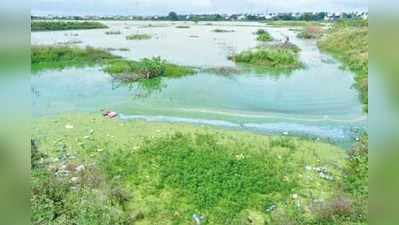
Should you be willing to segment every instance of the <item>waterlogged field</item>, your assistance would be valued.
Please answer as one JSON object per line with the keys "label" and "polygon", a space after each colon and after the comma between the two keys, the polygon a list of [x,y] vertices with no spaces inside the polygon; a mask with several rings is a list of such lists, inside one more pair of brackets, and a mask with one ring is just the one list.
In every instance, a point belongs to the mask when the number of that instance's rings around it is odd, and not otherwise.
{"label": "waterlogged field", "polygon": [[[263,23],[213,23],[209,25],[202,23],[196,24],[192,23],[152,22],[104,22],[109,29],[41,32],[33,32],[31,39],[33,45],[49,45],[71,43],[75,46],[83,47],[88,46],[110,50],[114,54],[130,60],[138,60],[142,58],[158,56],[174,64],[195,67],[196,73],[188,76],[171,78],[158,78],[147,82],[124,84],[114,79],[99,66],[58,70],[43,70],[32,76],[33,108],[34,117],[74,112],[88,112],[97,113],[102,109],[108,109],[119,112],[121,120],[144,120],[154,122],[177,122],[210,125],[264,133],[306,136],[330,140],[343,146],[349,146],[359,131],[366,129],[367,116],[363,113],[358,91],[353,88],[354,78],[352,72],[342,69],[341,64],[328,55],[320,52],[315,40],[306,40],[298,38],[296,33],[287,27],[268,26]],[[265,29],[272,37],[271,43],[281,43],[288,37],[291,42],[300,48],[299,59],[304,66],[294,70],[266,70],[246,65],[238,65],[227,57],[231,55],[266,43],[257,40],[256,32],[260,29]],[[149,35],[151,39],[129,40],[125,37],[134,35]],[[106,30],[118,32],[118,35],[107,35]],[[225,30],[230,32],[215,32],[215,30]],[[184,25],[185,29],[177,28]]]}

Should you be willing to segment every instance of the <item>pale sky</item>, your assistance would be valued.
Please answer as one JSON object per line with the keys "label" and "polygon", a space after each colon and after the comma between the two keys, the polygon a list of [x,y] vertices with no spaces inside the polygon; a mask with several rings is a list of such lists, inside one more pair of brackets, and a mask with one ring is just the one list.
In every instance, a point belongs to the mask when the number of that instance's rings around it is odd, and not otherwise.
{"label": "pale sky", "polygon": [[31,2],[32,15],[42,15],[52,14],[65,15],[165,15],[170,11],[175,11],[182,14],[185,13],[246,13],[281,12],[292,11],[296,12],[309,11],[333,11],[337,12],[342,11],[362,11],[367,10],[368,6],[367,0],[35,0]]}

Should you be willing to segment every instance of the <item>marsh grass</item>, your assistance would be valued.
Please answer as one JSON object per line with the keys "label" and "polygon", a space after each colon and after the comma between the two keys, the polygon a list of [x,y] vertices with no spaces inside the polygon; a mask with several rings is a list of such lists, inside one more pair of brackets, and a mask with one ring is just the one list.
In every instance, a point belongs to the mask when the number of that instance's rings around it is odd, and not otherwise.
{"label": "marsh grass", "polygon": [[215,29],[213,30],[212,31],[212,32],[219,33],[228,33],[235,32],[235,30],[231,30],[221,29]]}
{"label": "marsh grass", "polygon": [[70,21],[66,22],[62,21],[32,21],[31,26],[31,31],[48,31],[67,30],[71,30],[92,29],[104,29],[109,27],[104,24],[99,22],[83,21],[85,22]]}
{"label": "marsh grass", "polygon": [[42,70],[49,69],[63,69],[67,67],[73,67],[92,66],[98,64],[103,64],[111,60],[117,59],[121,57],[113,55],[107,51],[90,47],[83,48],[64,46],[32,46],[31,51],[31,62],[32,72],[38,72]]}
{"label": "marsh grass", "polygon": [[179,25],[175,27],[178,29],[189,29],[190,27],[191,26],[183,25]]}
{"label": "marsh grass", "polygon": [[261,66],[266,68],[277,69],[297,69],[303,67],[303,64],[299,60],[298,49],[286,44],[281,44],[279,45],[275,45],[264,47],[257,48],[243,51],[228,58],[232,60],[237,63],[241,63],[251,65]]}
{"label": "marsh grass", "polygon": [[368,111],[368,22],[355,20],[353,21],[341,21],[337,23],[318,41],[318,45],[321,50],[330,53],[341,61],[345,66],[356,74],[355,78],[356,82],[355,87],[360,91],[360,98],[365,107],[365,111]]}
{"label": "marsh grass", "polygon": [[194,73],[194,70],[188,67],[179,66],[174,64],[169,63],[159,57],[154,57],[152,58],[145,58],[138,61],[116,60],[110,63],[105,67],[104,71],[109,73],[116,78],[123,80],[127,82],[132,82],[145,79],[151,79],[157,77],[178,77],[186,75],[190,75]]}
{"label": "marsh grass", "polygon": [[148,40],[152,38],[152,35],[148,34],[132,34],[127,36],[126,35],[126,40]]}
{"label": "marsh grass", "polygon": [[108,35],[120,35],[121,33],[121,31],[106,31],[105,34]]}

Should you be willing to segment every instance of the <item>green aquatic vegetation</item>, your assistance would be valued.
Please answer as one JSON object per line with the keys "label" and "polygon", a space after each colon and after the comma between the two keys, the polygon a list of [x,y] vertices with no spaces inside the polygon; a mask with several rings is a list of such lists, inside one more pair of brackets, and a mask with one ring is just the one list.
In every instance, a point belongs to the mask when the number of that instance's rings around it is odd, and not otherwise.
{"label": "green aquatic vegetation", "polygon": [[304,65],[299,61],[298,51],[293,49],[293,47],[286,47],[282,44],[278,45],[271,46],[252,49],[243,51],[230,57],[230,59],[237,63],[249,64],[252,65],[261,66],[274,69],[295,69],[300,68]]}
{"label": "green aquatic vegetation", "polygon": [[90,47],[83,48],[63,46],[32,46],[31,51],[31,64],[32,72],[37,72],[46,69],[63,69],[67,67],[75,67],[90,66],[98,64],[102,64],[120,57],[113,55],[107,51]]}
{"label": "green aquatic vegetation", "polygon": [[233,30],[219,29],[216,29],[212,30],[212,32],[221,33],[227,33],[236,32]]}
{"label": "green aquatic vegetation", "polygon": [[112,75],[116,78],[129,82],[136,81],[144,79],[149,79],[157,77],[176,77],[193,74],[194,70],[192,68],[171,64],[163,60],[159,57],[154,57],[152,58],[145,58],[138,61],[118,60],[111,62],[106,66],[104,70]]}
{"label": "green aquatic vegetation", "polygon": [[257,40],[260,41],[265,42],[272,41],[273,39],[269,33],[270,32],[268,32],[264,29],[260,29],[255,32],[255,33],[257,36]]}
{"label": "green aquatic vegetation", "polygon": [[181,29],[188,29],[191,27],[189,26],[183,25],[180,25],[176,26],[176,28]]}
{"label": "green aquatic vegetation", "polygon": [[121,31],[106,31],[105,34],[108,35],[120,35],[121,33]]}
{"label": "green aquatic vegetation", "polygon": [[31,31],[49,31],[66,30],[70,30],[91,29],[102,29],[107,28],[109,27],[104,24],[99,22],[83,21],[85,22],[69,21],[68,22],[62,21],[32,21],[31,26]]}
{"label": "green aquatic vegetation", "polygon": [[271,41],[273,40],[270,34],[266,33],[265,34],[261,34],[257,36],[257,41],[259,41],[266,42]]}
{"label": "green aquatic vegetation", "polygon": [[341,21],[336,24],[318,41],[318,45],[321,50],[331,54],[343,62],[344,65],[356,74],[355,78],[356,82],[355,86],[359,91],[361,100],[365,106],[365,111],[368,111],[368,25],[367,21],[359,22]]}
{"label": "green aquatic vegetation", "polygon": [[152,38],[152,35],[148,34],[132,34],[127,36],[126,35],[126,40],[147,40]]}

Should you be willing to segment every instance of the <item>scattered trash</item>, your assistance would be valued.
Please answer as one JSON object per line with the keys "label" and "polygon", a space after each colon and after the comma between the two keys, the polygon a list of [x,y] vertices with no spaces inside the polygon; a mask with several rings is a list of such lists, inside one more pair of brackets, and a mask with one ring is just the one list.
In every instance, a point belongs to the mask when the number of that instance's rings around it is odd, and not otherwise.
{"label": "scattered trash", "polygon": [[292,197],[293,199],[297,199],[298,197],[298,195],[297,194],[293,194]]}
{"label": "scattered trash", "polygon": [[110,111],[107,111],[102,114],[104,117],[113,118],[117,117],[118,115],[118,113]]}
{"label": "scattered trash", "polygon": [[64,128],[69,129],[73,129],[75,127],[72,125],[68,124],[64,126],[66,127]]}
{"label": "scattered trash", "polygon": [[205,219],[203,216],[195,214],[193,214],[192,218],[196,225],[201,225],[202,223]]}
{"label": "scattered trash", "polygon": [[283,135],[288,135],[290,133],[286,132],[283,132]]}

